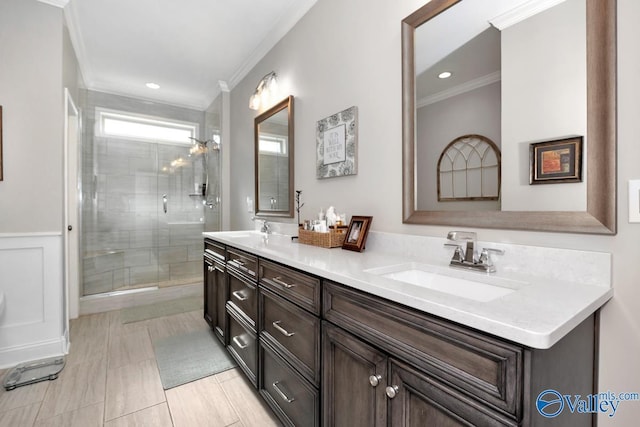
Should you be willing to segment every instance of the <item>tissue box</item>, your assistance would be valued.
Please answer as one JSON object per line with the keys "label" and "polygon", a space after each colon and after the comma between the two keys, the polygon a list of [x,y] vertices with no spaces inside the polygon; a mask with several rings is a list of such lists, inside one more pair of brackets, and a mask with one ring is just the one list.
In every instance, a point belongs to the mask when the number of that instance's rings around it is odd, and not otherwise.
{"label": "tissue box", "polygon": [[300,243],[317,246],[327,248],[341,247],[345,239],[348,226],[341,226],[337,227],[331,227],[327,233],[323,233],[306,230],[299,228],[298,237],[299,244]]}

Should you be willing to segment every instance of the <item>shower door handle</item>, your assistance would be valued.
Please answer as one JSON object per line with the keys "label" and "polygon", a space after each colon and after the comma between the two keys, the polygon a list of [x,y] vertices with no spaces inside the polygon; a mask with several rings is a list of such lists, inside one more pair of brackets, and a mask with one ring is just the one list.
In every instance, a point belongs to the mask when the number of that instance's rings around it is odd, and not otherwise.
{"label": "shower door handle", "polygon": [[167,196],[165,193],[162,197],[163,203],[163,207],[164,213],[167,213],[167,200],[168,202]]}

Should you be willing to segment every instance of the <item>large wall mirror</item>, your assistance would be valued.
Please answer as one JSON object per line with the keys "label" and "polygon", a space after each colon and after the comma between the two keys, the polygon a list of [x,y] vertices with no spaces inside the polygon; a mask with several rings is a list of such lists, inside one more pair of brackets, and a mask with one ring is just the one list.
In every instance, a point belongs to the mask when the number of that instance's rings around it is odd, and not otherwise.
{"label": "large wall mirror", "polygon": [[[402,21],[403,97],[403,219],[404,223],[583,233],[616,234],[616,0],[432,0]],[[444,199],[438,196],[438,161],[448,144],[464,135],[479,135],[494,142],[500,153],[500,181],[497,200],[487,201],[465,197]],[[534,143],[567,139],[571,137],[583,138],[581,181],[530,185],[530,146]],[[482,172],[454,172],[457,181],[482,187]]]}
{"label": "large wall mirror", "polygon": [[294,202],[293,198],[294,182],[294,96],[290,96],[255,118],[254,126],[255,144],[255,215],[277,217],[294,217]]}

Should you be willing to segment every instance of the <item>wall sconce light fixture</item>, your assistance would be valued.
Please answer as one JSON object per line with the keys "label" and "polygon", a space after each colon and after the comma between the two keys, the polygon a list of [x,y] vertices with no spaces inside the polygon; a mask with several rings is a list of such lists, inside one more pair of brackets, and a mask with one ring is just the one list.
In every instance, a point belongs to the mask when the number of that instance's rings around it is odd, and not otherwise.
{"label": "wall sconce light fixture", "polygon": [[250,98],[249,104],[249,108],[253,110],[258,110],[262,107],[269,105],[277,94],[277,77],[276,73],[272,71],[263,77],[257,86],[253,94]]}

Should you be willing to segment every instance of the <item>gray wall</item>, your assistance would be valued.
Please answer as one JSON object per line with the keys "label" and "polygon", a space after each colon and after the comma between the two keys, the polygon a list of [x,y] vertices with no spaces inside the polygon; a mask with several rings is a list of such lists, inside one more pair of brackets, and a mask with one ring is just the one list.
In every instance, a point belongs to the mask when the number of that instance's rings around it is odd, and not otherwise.
{"label": "gray wall", "polygon": [[63,13],[61,9],[32,0],[2,0],[0,4],[0,103],[3,107],[3,155],[4,181],[0,181],[0,233],[62,231],[63,193],[63,107]]}
{"label": "gray wall", "polygon": [[524,211],[531,210],[586,211],[586,182],[588,171],[584,175],[584,182],[547,185],[529,185],[529,142],[559,139],[574,135],[586,135],[585,144],[588,148],[588,136],[586,132],[586,71],[584,65],[586,60],[585,21],[586,12],[584,0],[569,0],[502,31],[502,77],[503,99],[502,141],[503,151],[503,176],[509,178],[503,180],[502,209]]}
{"label": "gray wall", "polygon": [[[322,207],[334,205],[340,213],[373,215],[373,230],[445,237],[449,227],[417,226],[402,223],[402,193],[400,21],[423,4],[422,0],[378,0],[374,8],[367,0],[320,0],[310,11],[231,93],[232,135],[232,229],[254,228],[244,200],[253,194],[253,173],[245,166],[252,163],[253,119],[257,113],[248,109],[248,100],[260,78],[273,69],[280,75],[281,98],[292,93],[295,97],[295,188],[303,191],[302,218],[309,218]],[[637,48],[640,32],[637,22],[640,12],[640,2],[633,0],[618,0],[619,107],[618,172],[619,231],[617,236],[594,236],[571,234],[477,229],[481,240],[609,252],[613,254],[615,297],[603,308],[600,356],[600,389],[616,391],[637,390],[640,379],[637,358],[640,351],[640,267],[637,262],[637,243],[640,239],[640,224],[627,223],[627,180],[640,177],[637,161],[640,157],[640,144],[636,143],[640,130],[640,103],[637,95],[640,90],[640,52]],[[359,167],[357,176],[324,180],[315,179],[315,148],[314,131],[316,121],[352,105],[359,107]],[[615,418],[601,417],[600,425],[634,425],[640,417],[640,404],[627,402],[622,404]]]}

